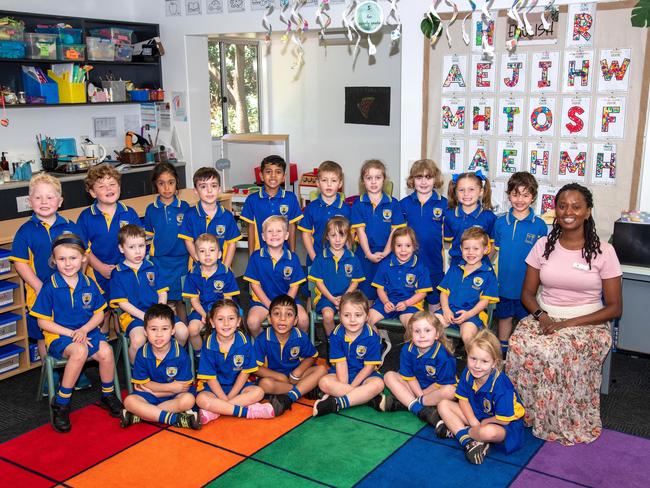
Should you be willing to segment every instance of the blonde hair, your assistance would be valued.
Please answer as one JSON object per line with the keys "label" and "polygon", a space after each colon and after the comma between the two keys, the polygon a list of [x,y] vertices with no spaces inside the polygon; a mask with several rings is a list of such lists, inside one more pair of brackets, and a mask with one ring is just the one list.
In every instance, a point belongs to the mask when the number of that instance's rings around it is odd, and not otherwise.
{"label": "blonde hair", "polygon": [[199,244],[204,243],[206,243],[215,244],[219,249],[219,245],[218,240],[214,234],[206,233],[201,233],[194,241],[195,246],[198,247]]}
{"label": "blonde hair", "polygon": [[439,339],[437,339],[450,354],[454,354],[454,349],[451,343],[445,333],[445,329],[443,325],[434,314],[426,310],[422,310],[417,312],[411,316],[406,326],[406,335],[405,339],[410,340],[412,339],[413,324],[420,320],[424,320],[433,326],[437,333]]}
{"label": "blonde hair", "polygon": [[348,304],[353,305],[357,305],[362,307],[366,315],[368,314],[369,310],[369,302],[364,293],[359,290],[354,290],[356,291],[349,292],[342,295],[339,306],[339,310],[342,311],[344,306]]}
{"label": "blonde hair", "polygon": [[414,230],[409,227],[400,227],[394,231],[391,240],[391,251],[394,252],[397,238],[407,236],[411,239],[413,246],[413,253],[417,252],[419,248],[419,244]]}
{"label": "blonde hair", "polygon": [[121,183],[121,173],[116,170],[113,166],[103,163],[92,167],[88,170],[87,175],[84,181],[85,188],[88,193],[91,189],[92,190],[97,181],[107,178],[111,178],[115,179],[119,186]]}
{"label": "blonde hair", "polygon": [[383,162],[377,159],[371,159],[365,161],[362,166],[360,172],[359,186],[359,190],[360,194],[366,193],[364,182],[364,178],[367,173],[370,169],[377,169],[381,171],[384,179],[383,189],[385,190],[387,188],[389,181],[387,174],[386,167]]}
{"label": "blonde hair", "polygon": [[44,184],[52,186],[57,194],[62,197],[62,188],[61,183],[59,179],[49,174],[44,172],[40,172],[32,176],[29,182],[29,194],[31,197],[36,186]]}
{"label": "blonde hair", "polygon": [[488,353],[495,362],[495,368],[500,372],[503,366],[503,361],[501,347],[499,340],[490,330],[484,328],[478,332],[476,336],[466,345],[466,350],[468,354],[471,352],[472,348],[476,347]]}
{"label": "blonde hair", "polygon": [[471,239],[482,240],[485,247],[489,246],[489,236],[482,228],[477,226],[473,226],[465,230],[462,235],[460,240],[461,244],[466,241]]}
{"label": "blonde hair", "polygon": [[318,168],[318,175],[320,176],[321,173],[332,173],[336,175],[340,179],[342,184],[344,183],[344,176],[342,167],[336,162],[328,160],[321,162]]}
{"label": "blonde hair", "polygon": [[285,232],[288,232],[289,226],[287,218],[283,216],[279,215],[272,215],[265,219],[262,225],[262,231],[265,232],[267,228],[271,223],[278,222],[282,224]]}
{"label": "blonde hair", "polygon": [[323,236],[323,243],[328,242],[328,234],[333,231],[337,233],[346,237],[346,244],[349,249],[351,249],[353,245],[353,239],[351,230],[350,223],[346,217],[340,216],[334,216],[328,220],[326,225],[325,232]]}
{"label": "blonde hair", "polygon": [[484,210],[492,210],[491,195],[491,186],[489,178],[483,180],[473,172],[467,172],[458,175],[456,181],[450,180],[448,187],[448,206],[451,210],[457,208],[459,202],[456,195],[456,189],[458,182],[464,179],[470,178],[474,179],[483,190],[483,194],[479,203]]}
{"label": "blonde hair", "polygon": [[407,179],[407,187],[412,190],[415,186],[414,181],[416,176],[431,176],[433,179],[433,187],[437,190],[441,189],[444,183],[442,172],[433,160],[429,159],[422,159],[415,161],[411,167],[409,175]]}

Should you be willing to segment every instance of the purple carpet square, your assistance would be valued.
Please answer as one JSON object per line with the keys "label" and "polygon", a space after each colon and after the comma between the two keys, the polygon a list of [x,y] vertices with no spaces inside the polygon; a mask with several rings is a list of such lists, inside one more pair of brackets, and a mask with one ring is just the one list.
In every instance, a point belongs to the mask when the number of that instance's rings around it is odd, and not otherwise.
{"label": "purple carpet square", "polygon": [[512,488],[568,488],[580,486],[571,482],[526,469],[525,468],[509,487]]}
{"label": "purple carpet square", "polygon": [[599,439],[589,444],[583,444],[572,446],[565,446],[552,442],[546,442],[526,467],[571,481],[592,486],[605,487],[647,487],[650,479],[650,464],[648,460],[648,452],[650,448],[650,440],[604,429]]}

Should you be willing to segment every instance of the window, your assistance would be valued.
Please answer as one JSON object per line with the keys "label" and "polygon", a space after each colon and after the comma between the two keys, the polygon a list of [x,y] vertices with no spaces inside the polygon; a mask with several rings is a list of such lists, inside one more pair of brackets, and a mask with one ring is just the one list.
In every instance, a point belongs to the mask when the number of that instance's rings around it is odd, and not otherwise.
{"label": "window", "polygon": [[260,124],[258,66],[258,42],[237,41],[209,40],[208,47],[210,82],[211,134],[213,138],[218,138],[227,133],[240,134],[260,131]]}

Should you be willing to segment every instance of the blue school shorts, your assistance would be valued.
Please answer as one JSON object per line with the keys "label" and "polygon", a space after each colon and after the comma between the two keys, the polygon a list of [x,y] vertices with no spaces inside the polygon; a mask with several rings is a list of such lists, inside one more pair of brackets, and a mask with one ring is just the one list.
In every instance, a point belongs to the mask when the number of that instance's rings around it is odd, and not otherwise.
{"label": "blue school shorts", "polygon": [[[164,402],[175,399],[180,393],[164,397],[158,397],[148,392],[144,392],[133,390],[132,394],[140,397],[144,399],[148,403],[152,405],[156,406]],[[188,391],[191,395],[196,395],[196,387],[192,385]]]}
{"label": "blue school shorts", "polygon": [[524,423],[522,418],[515,421],[511,421],[508,425],[501,425],[506,431],[506,436],[504,441],[497,445],[503,448],[507,455],[521,448],[524,444]]}
{"label": "blue school shorts", "polygon": [[[60,337],[51,342],[48,348],[48,354],[57,359],[63,359],[64,355],[63,354],[67,346],[73,343],[72,337],[60,336]],[[88,349],[88,356],[89,358],[99,351],[101,341],[106,342],[106,337],[100,330],[98,326],[87,335],[92,345]]]}
{"label": "blue school shorts", "polygon": [[524,307],[520,299],[511,299],[499,297],[499,302],[497,302],[495,311],[497,318],[502,319],[513,317],[520,320],[528,316],[529,312]]}
{"label": "blue school shorts", "polygon": [[391,319],[398,318],[404,314],[412,314],[416,313],[421,310],[414,306],[408,306],[405,310],[401,311],[386,312],[384,308],[384,304],[380,300],[376,300],[371,309],[372,309],[383,315],[384,319]]}
{"label": "blue school shorts", "polygon": [[[479,331],[483,329],[486,326],[480,318],[480,314],[478,314],[465,321],[472,323],[477,327]],[[458,324],[450,324],[449,327],[453,327],[457,330],[461,329],[460,328]],[[485,311],[481,313],[486,313]]]}
{"label": "blue school shorts", "polygon": [[330,301],[328,299],[321,295],[321,296],[319,300],[316,305],[316,312],[320,314],[321,314],[323,309],[326,308],[330,308],[335,311],[334,312],[334,313],[338,313],[337,307]]}
{"label": "blue school shorts", "polygon": [[[373,371],[366,379],[373,377],[377,377],[383,380],[383,375],[378,371]],[[336,368],[334,363],[328,370],[328,374],[336,374]],[[358,373],[358,372],[353,375],[349,372],[348,380],[348,384],[352,382]]]}
{"label": "blue school shorts", "polygon": [[151,259],[158,268],[158,274],[157,282],[169,287],[168,293],[168,300],[182,300],[182,288],[181,281],[183,276],[187,274],[188,256],[153,256]]}
{"label": "blue school shorts", "polygon": [[[234,383],[230,385],[221,385],[222,388],[225,394],[228,395],[232,389],[234,385]],[[204,380],[203,387],[202,391],[213,393],[208,384],[207,380]],[[240,391],[240,393],[246,388],[250,386],[257,386],[255,382],[247,381],[244,385]]]}

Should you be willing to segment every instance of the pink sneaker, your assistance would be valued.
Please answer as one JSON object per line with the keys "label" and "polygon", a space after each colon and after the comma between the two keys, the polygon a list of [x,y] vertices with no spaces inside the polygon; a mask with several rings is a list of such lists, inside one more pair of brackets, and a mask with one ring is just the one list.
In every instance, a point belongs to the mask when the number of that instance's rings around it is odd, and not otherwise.
{"label": "pink sneaker", "polygon": [[266,419],[273,418],[275,415],[273,407],[270,403],[256,403],[248,406],[248,412],[246,418],[251,419]]}
{"label": "pink sneaker", "polygon": [[204,425],[220,417],[220,414],[212,412],[208,410],[204,409],[200,409],[199,412],[200,421],[202,425]]}

